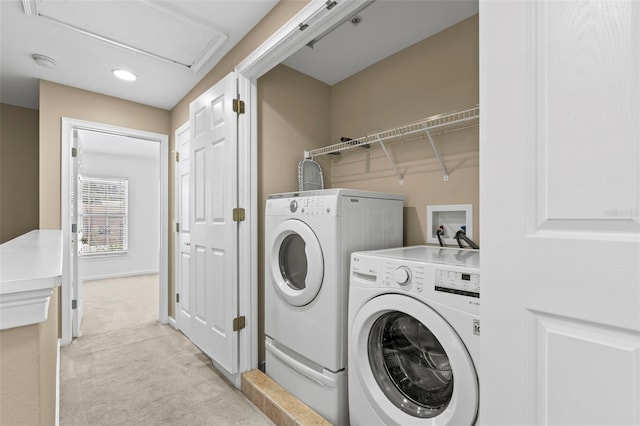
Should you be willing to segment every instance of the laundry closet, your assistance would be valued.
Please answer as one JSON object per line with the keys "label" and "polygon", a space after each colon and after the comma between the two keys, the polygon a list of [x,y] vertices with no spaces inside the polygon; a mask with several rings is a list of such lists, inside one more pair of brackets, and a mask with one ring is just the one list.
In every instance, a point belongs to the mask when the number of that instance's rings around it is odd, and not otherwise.
{"label": "laundry closet", "polygon": [[[340,142],[341,138],[354,139],[413,123],[432,116],[466,110],[477,106],[479,102],[478,41],[478,17],[476,13],[433,35],[406,48],[332,85],[320,81],[288,66],[285,61],[258,79],[258,204],[261,208],[259,220],[259,271],[264,271],[264,208],[268,194],[298,191],[297,167],[305,152]],[[322,167],[325,188],[348,188],[404,195],[404,245],[426,244],[426,211],[428,205],[472,204],[475,211],[479,211],[479,171],[478,126],[471,127],[444,134],[432,133],[439,156],[448,173],[447,181],[426,134],[414,134],[395,139],[386,145],[391,161],[378,144],[371,144],[369,148],[355,147],[336,155],[325,155],[314,157]],[[353,31],[367,31],[367,9],[360,13],[363,19]],[[260,361],[264,360],[264,324],[260,324]],[[473,218],[474,241],[480,242],[477,212]],[[260,306],[264,306],[264,276],[260,274]],[[335,57],[335,63],[349,59]]]}

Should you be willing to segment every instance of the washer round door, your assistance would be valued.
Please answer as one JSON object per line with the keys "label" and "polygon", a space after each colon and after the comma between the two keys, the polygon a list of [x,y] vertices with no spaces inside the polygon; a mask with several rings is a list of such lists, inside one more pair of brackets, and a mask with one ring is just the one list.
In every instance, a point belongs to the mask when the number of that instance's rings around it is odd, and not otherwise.
{"label": "washer round door", "polygon": [[313,230],[301,220],[290,219],[282,222],[274,230],[269,259],[271,275],[276,292],[289,304],[295,306],[303,306],[311,302],[318,294],[322,285],[324,270],[324,260],[320,244]]}
{"label": "washer round door", "polygon": [[355,370],[358,383],[371,405],[383,421],[388,424],[411,424],[430,425],[461,424],[470,425],[475,421],[479,402],[478,381],[476,371],[468,351],[456,332],[443,318],[427,305],[411,297],[394,294],[387,294],[376,297],[365,304],[355,316],[349,337],[349,350],[354,352],[357,362],[349,367]]}

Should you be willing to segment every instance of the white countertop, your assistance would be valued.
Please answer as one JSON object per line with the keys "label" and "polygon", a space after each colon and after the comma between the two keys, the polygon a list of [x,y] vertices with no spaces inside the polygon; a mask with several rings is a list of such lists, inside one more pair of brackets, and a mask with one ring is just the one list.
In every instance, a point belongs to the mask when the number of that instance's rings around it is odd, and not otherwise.
{"label": "white countertop", "polygon": [[61,284],[62,270],[62,230],[35,230],[0,245],[0,329],[9,328],[46,320],[46,310],[51,293],[54,287]]}

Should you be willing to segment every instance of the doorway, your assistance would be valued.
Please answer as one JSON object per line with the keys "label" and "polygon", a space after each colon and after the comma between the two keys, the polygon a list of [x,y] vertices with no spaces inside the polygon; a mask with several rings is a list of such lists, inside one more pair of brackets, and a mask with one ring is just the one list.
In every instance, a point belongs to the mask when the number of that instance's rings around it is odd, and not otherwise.
{"label": "doorway", "polygon": [[[81,271],[90,265],[89,277],[95,279],[146,274],[158,271],[158,320],[165,324],[168,320],[167,280],[168,274],[166,246],[168,234],[167,215],[167,162],[159,160],[168,156],[168,139],[166,135],[78,120],[63,118],[62,129],[62,190],[61,194],[63,243],[70,250],[63,250],[63,278],[61,300],[62,345],[68,344],[78,334],[82,318],[82,282],[86,272]],[[85,219],[81,208],[73,215],[74,201],[82,196],[83,177],[86,165],[86,176],[94,180],[98,188],[119,187],[121,192],[128,189],[129,180],[137,182],[126,195],[127,203],[118,211],[126,211],[130,207],[135,207],[135,211],[127,212],[130,227],[124,227],[121,218],[98,216],[93,221]],[[141,222],[149,221],[149,216],[155,217],[155,224],[145,233],[137,232]],[[146,164],[152,171],[150,180],[144,163],[154,159],[156,165]],[[151,204],[157,206],[145,214],[140,206]],[[115,199],[106,201],[114,205],[119,201]],[[90,214],[105,213],[98,209]],[[113,238],[108,242],[104,237],[109,235]],[[97,191],[97,196],[102,197],[101,191]],[[83,225],[88,228],[83,232]]]}

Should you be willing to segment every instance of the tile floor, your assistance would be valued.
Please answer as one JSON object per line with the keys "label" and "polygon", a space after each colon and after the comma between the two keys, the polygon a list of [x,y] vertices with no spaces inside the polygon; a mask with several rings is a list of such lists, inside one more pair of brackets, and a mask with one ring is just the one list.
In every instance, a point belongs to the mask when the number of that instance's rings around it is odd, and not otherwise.
{"label": "tile floor", "polygon": [[276,425],[295,426],[330,426],[331,424],[313,410],[275,382],[260,370],[255,369],[248,372],[243,373],[241,380],[241,392],[272,420]]}

